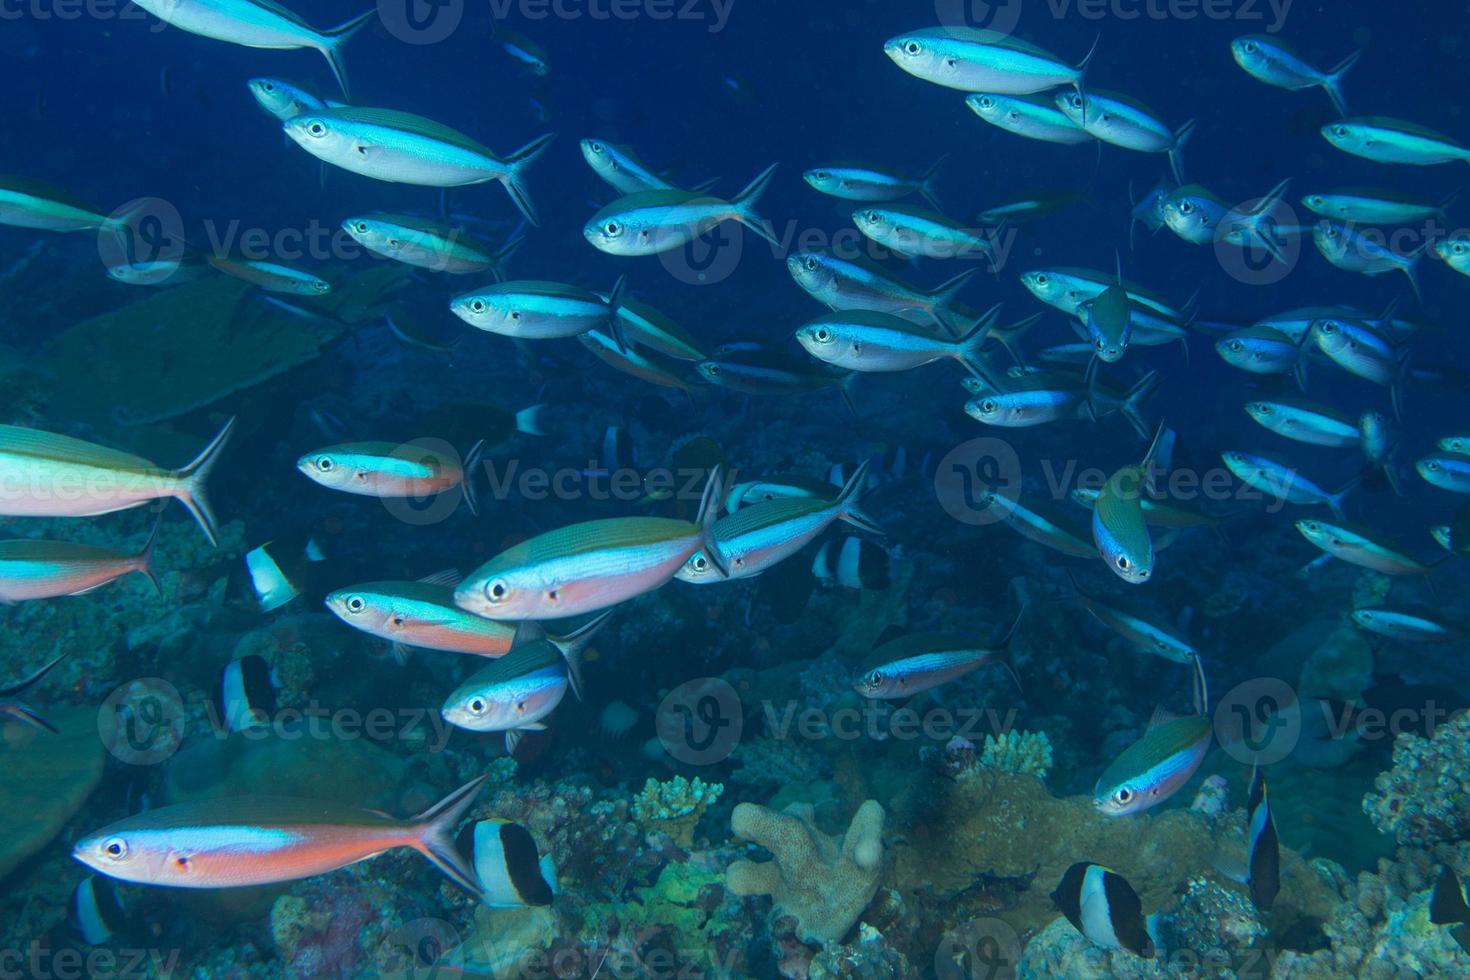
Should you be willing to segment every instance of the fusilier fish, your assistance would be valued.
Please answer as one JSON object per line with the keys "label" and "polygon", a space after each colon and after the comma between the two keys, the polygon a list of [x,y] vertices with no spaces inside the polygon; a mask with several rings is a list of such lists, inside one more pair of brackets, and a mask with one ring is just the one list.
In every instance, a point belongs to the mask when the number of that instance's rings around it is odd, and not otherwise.
{"label": "fusilier fish", "polygon": [[1100,556],[1087,528],[1079,525],[1066,514],[1040,501],[1018,493],[1006,493],[990,490],[980,496],[980,506],[1001,515],[1007,525],[1024,537],[1068,556],[1096,560]]}
{"label": "fusilier fish", "polygon": [[310,154],[326,162],[358,174],[383,181],[444,188],[500,181],[531,225],[540,223],[525,184],[526,171],[554,140],[554,133],[539,137],[503,159],[464,134],[428,118],[395,110],[345,106],[306,112],[283,123],[286,134]]}
{"label": "fusilier fish", "polygon": [[85,594],[134,571],[143,574],[161,596],[162,590],[151,566],[160,523],[156,521],[153,529],[140,552],[130,554],[73,542],[36,539],[17,539],[0,541],[0,603],[12,603],[26,600]]}
{"label": "fusilier fish", "polygon": [[915,194],[924,198],[936,210],[941,210],[933,190],[933,184],[946,158],[941,157],[921,175],[912,177],[878,167],[855,165],[834,165],[809,169],[802,175],[807,184],[825,194],[845,200],[876,202],[892,201]]}
{"label": "fusilier fish", "polygon": [[481,775],[411,820],[398,820],[378,811],[345,806],[322,800],[264,796],[239,796],[162,806],[116,822],[81,838],[73,848],[72,857],[99,873],[127,882],[183,888],[206,889],[276,884],[324,874],[402,846],[418,851],[455,883],[477,899],[482,893],[468,860],[455,849],[454,836],[458,823],[487,778]]}
{"label": "fusilier fish", "polygon": [[1078,862],[1069,867],[1050,897],[1054,905],[1088,941],[1104,949],[1125,950],[1145,959],[1153,959],[1156,945],[1150,935],[1150,921],[1143,916],[1141,900],[1127,880],[1109,868],[1089,862]]}
{"label": "fusilier fish", "polygon": [[1408,362],[1409,348],[1397,346],[1365,321],[1342,318],[1322,318],[1312,324],[1308,340],[1337,365],[1355,376],[1389,388],[1396,415],[1402,416],[1402,388]]}
{"label": "fusilier fish", "polygon": [[679,248],[726,221],[736,221],[773,245],[780,244],[768,227],[768,223],[754,210],[760,197],[769,185],[777,165],[772,164],[730,201],[699,192],[678,190],[646,190],[623,196],[598,212],[584,225],[583,235],[594,247],[608,254],[624,256],[647,256]]}
{"label": "fusilier fish", "polygon": [[249,91],[263,110],[281,122],[285,122],[305,112],[320,110],[328,107],[329,103],[302,85],[280,79],[259,77],[250,79],[247,83]]}
{"label": "fusilier fish", "polygon": [[622,194],[626,195],[648,190],[677,190],[675,186],[640,163],[630,150],[604,140],[594,139],[582,139],[580,146],[584,160],[598,176]]}
{"label": "fusilier fish", "polygon": [[680,390],[687,395],[692,392],[692,387],[679,373],[680,368],[687,366],[634,344],[623,347],[615,337],[598,330],[591,330],[577,336],[578,341],[598,358],[621,372],[659,386]]}
{"label": "fusilier fish", "polygon": [[398,652],[403,646],[494,658],[509,653],[515,633],[514,625],[487,619],[465,611],[453,603],[453,591],[461,579],[457,572],[447,571],[415,581],[382,581],[359,584],[329,592],[324,601],[328,609],[349,626],[390,642]]}
{"label": "fusilier fish", "polygon": [[212,254],[207,257],[209,265],[221,272],[256,286],[264,291],[291,295],[322,296],[332,292],[331,284],[317,275],[279,262],[248,259],[237,259]]}
{"label": "fusilier fish", "polygon": [[1281,460],[1266,455],[1228,450],[1221,453],[1221,457],[1227,468],[1241,481],[1277,500],[1300,505],[1325,505],[1337,516],[1342,517],[1341,503],[1357,485],[1357,480],[1351,481],[1335,493],[1327,491],[1302,474],[1293,466]]}
{"label": "fusilier fish", "polygon": [[479,511],[471,477],[478,462],[483,443],[478,443],[462,458],[448,447],[414,443],[362,442],[334,445],[304,455],[297,460],[297,469],[320,486],[352,494],[382,498],[423,498],[459,489],[473,514]]}
{"label": "fusilier fish", "polygon": [[1444,135],[1414,123],[1392,118],[1371,116],[1348,118],[1323,126],[1321,132],[1325,139],[1340,150],[1375,162],[1424,166],[1457,161],[1470,162],[1470,150]]}
{"label": "fusilier fish", "polygon": [[1195,120],[1189,120],[1176,130],[1171,130],[1148,108],[1124,95],[1090,89],[1085,95],[1080,91],[1064,92],[1055,96],[1055,104],[1072,121],[1100,141],[1139,152],[1166,153],[1176,183],[1184,184],[1181,150],[1195,129]]}
{"label": "fusilier fish", "polygon": [[610,518],[576,524],[540,534],[499,554],[467,577],[454,592],[454,602],[468,611],[491,618],[515,621],[565,618],[598,611],[656,589],[668,582],[695,552],[703,547],[719,563],[719,553],[709,547],[718,506],[720,482],[718,468],[707,483],[695,522],[655,517]]}
{"label": "fusilier fish", "polygon": [[1082,591],[1073,578],[1072,582],[1077,602],[1100,622],[1126,639],[1142,652],[1149,653],[1178,663],[1192,664],[1198,655],[1196,648],[1186,639],[1137,615],[1108,605]]}
{"label": "fusilier fish", "polygon": [[1211,744],[1213,725],[1209,712],[1209,700],[1201,661],[1195,656],[1194,666],[1196,714],[1177,718],[1161,711],[1156,713],[1144,735],[1121,753],[1099,778],[1094,790],[1094,805],[1105,816],[1116,817],[1141,813],[1166,801],[1185,785],[1201,765]]}
{"label": "fusilier fish", "polygon": [[232,417],[191,463],[179,470],[164,470],[140,457],[65,436],[22,427],[0,425],[0,514],[8,516],[53,517],[94,516],[127,509],[170,498],[178,499],[190,512],[212,545],[217,545],[215,518],[207,497],[205,485],[233,431],[235,421]]}
{"label": "fusilier fish", "polygon": [[1004,648],[1020,622],[1019,616],[1001,640],[994,643],[977,642],[976,638],[942,633],[922,633],[910,634],[883,644],[873,651],[869,659],[870,664],[853,683],[854,690],[863,697],[874,700],[902,700],[949,682],[988,664],[1001,664],[1014,677],[1014,672],[1006,660]]}
{"label": "fusilier fish", "polygon": [[798,252],[787,258],[787,268],[794,279],[807,293],[833,310],[870,310],[901,315],[920,315],[955,333],[960,320],[952,308],[960,289],[975,275],[975,270],[967,270],[930,291],[922,290],[896,279],[873,267],[825,252]]}
{"label": "fusilier fish", "polygon": [[1382,608],[1364,607],[1353,610],[1351,620],[1358,627],[1368,632],[1392,639],[1408,642],[1437,642],[1458,639],[1463,636],[1463,632],[1427,615],[1401,610]]}
{"label": "fusilier fish", "polygon": [[519,235],[494,252],[476,241],[463,229],[442,223],[405,215],[376,213],[347,218],[342,224],[343,229],[356,241],[375,254],[426,270],[456,275],[490,272],[498,282],[504,280],[503,267],[505,262],[524,240]]}
{"label": "fusilier fish", "polygon": [[1302,198],[1303,205],[1320,216],[1344,223],[1387,225],[1413,224],[1432,220],[1445,221],[1445,209],[1454,195],[1437,204],[1427,202],[1408,196],[1380,190],[1343,190],[1332,192],[1309,194]]}
{"label": "fusilier fish", "polygon": [[5,175],[0,177],[0,224],[23,228],[61,232],[89,231],[106,229],[120,235],[128,232],[128,214],[104,215],[88,204],[73,197],[66,192],[29,178]]}
{"label": "fusilier fish", "polygon": [[1470,456],[1448,452],[1432,453],[1422,458],[1416,463],[1416,470],[1425,481],[1438,488],[1461,494],[1470,494]]}
{"label": "fusilier fish", "polygon": [[1033,96],[986,93],[967,95],[965,102],[977,116],[997,127],[1027,138],[1066,145],[1093,142],[1095,138],[1060,110],[1050,98]]}
{"label": "fusilier fish", "polygon": [[884,52],[905,72],[935,84],[967,92],[1018,95],[1034,94],[1062,86],[1072,86],[1080,92],[1087,68],[1096,50],[1096,44],[1075,68],[1050,53],[1006,33],[955,26],[938,26],[897,35],[885,43]]}
{"label": "fusilier fish", "polygon": [[[1117,281],[1115,273],[1076,268],[1055,267],[1028,271],[1021,275],[1022,284],[1040,301],[1070,316],[1076,316],[1084,304],[1094,299]],[[1182,311],[1155,294],[1134,284],[1125,282],[1124,287],[1132,301],[1176,322],[1185,322],[1188,318]]]}
{"label": "fusilier fish", "polygon": [[1237,64],[1251,76],[1266,84],[1293,91],[1319,87],[1327,93],[1340,115],[1347,116],[1347,110],[1341,87],[1344,76],[1357,62],[1362,54],[1360,50],[1349,55],[1327,72],[1317,69],[1283,43],[1269,36],[1253,35],[1238,38],[1231,42],[1231,52]]}
{"label": "fusilier fish", "polygon": [[1296,522],[1297,529],[1309,541],[1325,553],[1323,561],[1329,556],[1388,575],[1424,575],[1429,573],[1430,567],[1409,555],[1400,547],[1378,533],[1363,527],[1340,522],[1334,523],[1318,519],[1303,519]]}
{"label": "fusilier fish", "polygon": [[342,50],[346,43],[374,17],[377,8],[365,12],[330,30],[320,31],[307,24],[300,16],[271,0],[140,0],[139,6],[170,25],[193,34],[250,48],[279,50],[312,49],[320,52],[327,61],[344,94],[350,90]]}
{"label": "fusilier fish", "polygon": [[809,354],[826,363],[852,371],[869,372],[905,371],[944,359],[954,359],[978,377],[988,376],[980,352],[987,338],[986,321],[976,325],[965,337],[955,340],[936,335],[928,329],[891,314],[867,310],[850,310],[829,313],[796,330],[796,339]]}
{"label": "fusilier fish", "polygon": [[595,329],[605,329],[623,343],[622,322],[617,315],[624,283],[621,277],[606,297],[570,284],[531,280],[505,281],[461,295],[451,301],[450,308],[455,315],[477,329],[523,340],[559,339],[577,336]]}
{"label": "fusilier fish", "polygon": [[1446,238],[1435,243],[1433,247],[1435,255],[1447,264],[1452,270],[1464,275],[1470,276],[1470,236],[1459,235]]}
{"label": "fusilier fish", "polygon": [[1272,399],[1262,399],[1246,403],[1245,411],[1251,418],[1269,430],[1290,439],[1308,444],[1331,447],[1357,446],[1361,443],[1362,433],[1356,421],[1329,407],[1300,400],[1279,397]]}
{"label": "fusilier fish", "polygon": [[939,259],[984,258],[993,265],[997,262],[995,247],[990,237],[981,229],[968,227],[933,211],[902,204],[891,204],[883,206],[872,206],[855,211],[851,217],[863,235],[903,256]]}
{"label": "fusilier fish", "polygon": [[1233,331],[1216,342],[1215,349],[1225,361],[1233,367],[1255,374],[1272,374],[1297,372],[1300,380],[1303,362],[1301,345],[1274,328],[1263,326],[1252,326]]}
{"label": "fusilier fish", "polygon": [[1364,411],[1357,424],[1361,434],[1360,447],[1368,467],[1382,471],[1395,493],[1402,495],[1403,491],[1398,481],[1397,470],[1393,463],[1393,458],[1398,447],[1400,435],[1398,426],[1385,414],[1374,410]]}
{"label": "fusilier fish", "polygon": [[1075,205],[1088,202],[1088,196],[1076,192],[1064,191],[1043,191],[1019,195],[981,211],[976,217],[980,222],[994,226],[1004,222],[1027,223],[1059,213]]}
{"label": "fusilier fish", "polygon": [[1417,265],[1428,247],[1427,243],[1411,253],[1405,254],[1395,251],[1376,236],[1368,235],[1353,227],[1323,219],[1313,227],[1313,240],[1321,254],[1337,268],[1367,276],[1375,276],[1394,271],[1401,271],[1408,278],[1416,296],[1420,295]]}
{"label": "fusilier fish", "polygon": [[623,294],[617,307],[617,315],[622,325],[622,332],[627,340],[673,358],[684,361],[703,361],[709,356],[699,342],[682,327],[657,308]]}

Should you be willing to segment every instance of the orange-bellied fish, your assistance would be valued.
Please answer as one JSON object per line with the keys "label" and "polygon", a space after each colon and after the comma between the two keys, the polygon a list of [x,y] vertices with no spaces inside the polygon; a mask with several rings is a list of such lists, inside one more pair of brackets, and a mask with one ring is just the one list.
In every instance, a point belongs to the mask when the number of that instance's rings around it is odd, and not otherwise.
{"label": "orange-bellied fish", "polygon": [[0,603],[83,594],[98,588],[132,572],[142,573],[161,595],[161,588],[151,566],[154,550],[161,521],[157,521],[142,550],[133,554],[71,542],[36,539],[19,539],[0,541]]}
{"label": "orange-bellied fish", "polygon": [[217,545],[215,520],[204,486],[233,430],[235,421],[232,417],[191,463],[176,471],[162,470],[147,459],[66,436],[16,426],[0,425],[0,516],[68,517],[95,516],[144,505],[155,500],[175,498],[187,507],[212,545]]}
{"label": "orange-bellied fish", "polygon": [[297,469],[315,482],[325,487],[353,494],[383,498],[408,498],[433,496],[459,487],[472,513],[479,513],[472,477],[484,443],[476,443],[462,460],[457,454],[414,443],[361,442],[335,445],[306,454],[297,460]]}
{"label": "orange-bellied fish", "polygon": [[377,811],[310,799],[262,796],[222,798],[165,806],[113,823],[80,839],[73,849],[73,858],[108,877],[136,883],[185,888],[208,889],[273,884],[321,875],[403,846],[420,852],[452,881],[478,899],[483,894],[473,868],[453,843],[458,824],[488,776],[477,777],[414,818],[399,820]]}
{"label": "orange-bellied fish", "polygon": [[1113,817],[1140,813],[1164,802],[1185,785],[1203,761],[1210,745],[1213,730],[1203,669],[1199,657],[1194,657],[1196,715],[1172,717],[1161,711],[1156,713],[1144,735],[1121,753],[1099,778],[1094,790],[1094,805],[1103,814]]}

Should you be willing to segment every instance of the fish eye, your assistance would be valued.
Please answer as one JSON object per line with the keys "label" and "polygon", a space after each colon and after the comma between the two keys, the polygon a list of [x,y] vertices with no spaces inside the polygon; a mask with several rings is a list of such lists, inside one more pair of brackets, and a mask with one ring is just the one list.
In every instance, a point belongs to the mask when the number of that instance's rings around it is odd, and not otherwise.
{"label": "fish eye", "polygon": [[1450,251],[1456,255],[1462,255],[1466,253],[1467,249],[1467,245],[1462,242],[1456,242],[1451,244]]}
{"label": "fish eye", "polygon": [[1260,415],[1271,415],[1274,409],[1269,405],[1263,404],[1256,407],[1258,412]]}
{"label": "fish eye", "polygon": [[692,562],[692,567],[694,571],[702,573],[707,570],[709,562],[703,555],[697,555]]}
{"label": "fish eye", "polygon": [[1320,206],[1324,203],[1324,199],[1319,195],[1312,195],[1307,198],[1308,203],[1315,206]]}
{"label": "fish eye", "polygon": [[361,612],[366,608],[366,601],[360,596],[355,595],[348,598],[346,602],[346,607],[349,611],[354,613]]}
{"label": "fish eye", "polygon": [[1245,345],[1242,341],[1237,339],[1232,341],[1229,346],[1229,348],[1232,352],[1239,353],[1245,349]]}
{"label": "fish eye", "polygon": [[828,329],[823,327],[815,331],[814,338],[821,343],[829,343],[832,339],[832,332]]}
{"label": "fish eye", "polygon": [[117,837],[113,837],[104,842],[102,848],[103,853],[108,857],[117,860],[125,859],[129,853],[129,848],[127,843],[124,839]]}
{"label": "fish eye", "polygon": [[329,472],[333,470],[335,465],[331,457],[325,456],[316,458],[314,465],[321,472]]}
{"label": "fish eye", "polygon": [[992,414],[998,410],[998,403],[993,399],[986,399],[980,403],[980,409],[983,414]]}
{"label": "fish eye", "polygon": [[261,83],[261,90],[267,93],[272,93],[276,90],[274,84],[268,81],[267,81]]}
{"label": "fish eye", "polygon": [[1248,53],[1255,53],[1257,49],[1255,42],[1248,41],[1243,44],[1243,49]]}
{"label": "fish eye", "polygon": [[816,272],[819,266],[818,260],[814,257],[809,256],[804,261],[805,268],[809,271]]}
{"label": "fish eye", "polygon": [[509,318],[514,321],[519,321],[521,318],[521,312],[517,310],[512,310],[509,314]]}
{"label": "fish eye", "polygon": [[977,104],[982,108],[987,109],[993,109],[996,105],[995,100],[989,96],[982,96],[977,100]]}
{"label": "fish eye", "polygon": [[1047,274],[1041,273],[1036,275],[1034,280],[1038,286],[1046,286],[1049,282],[1049,277]]}
{"label": "fish eye", "polygon": [[485,593],[488,599],[492,602],[499,602],[505,600],[509,592],[509,587],[507,582],[502,579],[495,579],[488,583],[485,588]]}
{"label": "fish eye", "polygon": [[1119,555],[1116,560],[1117,567],[1122,571],[1128,571],[1132,568],[1132,564],[1129,558],[1124,555]]}
{"label": "fish eye", "polygon": [[486,305],[484,301],[476,298],[469,303],[469,308],[473,314],[483,314],[486,310]]}
{"label": "fish eye", "polygon": [[594,141],[589,144],[589,148],[593,153],[600,154],[604,152],[604,147],[599,143]]}
{"label": "fish eye", "polygon": [[611,238],[619,237],[623,233],[623,228],[621,224],[615,221],[609,221],[604,224],[603,230],[606,235]]}
{"label": "fish eye", "polygon": [[903,48],[904,52],[910,56],[917,56],[922,52],[922,47],[917,41],[911,40],[904,44]]}
{"label": "fish eye", "polygon": [[1119,805],[1126,805],[1130,802],[1134,795],[1132,791],[1126,787],[1122,787],[1115,792],[1113,798],[1114,802]]}
{"label": "fish eye", "polygon": [[814,171],[814,177],[818,180],[825,181],[830,179],[831,175],[828,171],[822,170]]}
{"label": "fish eye", "polygon": [[1182,200],[1177,206],[1180,213],[1186,215],[1190,214],[1195,210],[1195,206],[1192,201],[1186,200]]}
{"label": "fish eye", "polygon": [[366,234],[369,230],[368,225],[364,222],[358,222],[356,225],[356,230],[361,234]]}
{"label": "fish eye", "polygon": [[467,706],[471,713],[477,715],[481,714],[485,711],[486,705],[485,701],[479,698],[475,698],[470,701]]}
{"label": "fish eye", "polygon": [[1425,465],[1426,470],[1430,472],[1438,472],[1441,468],[1440,463],[1433,461],[1427,461]]}
{"label": "fish eye", "polygon": [[875,224],[879,223],[880,219],[878,212],[871,210],[865,213],[865,217],[866,221],[871,224]]}
{"label": "fish eye", "polygon": [[307,125],[306,130],[311,137],[320,138],[325,136],[327,132],[327,128],[321,121],[313,121]]}

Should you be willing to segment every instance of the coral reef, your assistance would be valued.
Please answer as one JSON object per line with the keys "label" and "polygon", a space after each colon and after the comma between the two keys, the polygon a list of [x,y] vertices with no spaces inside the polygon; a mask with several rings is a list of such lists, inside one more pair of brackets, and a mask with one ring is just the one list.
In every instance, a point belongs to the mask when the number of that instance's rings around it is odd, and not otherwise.
{"label": "coral reef", "polygon": [[1464,713],[1437,727],[1431,739],[1403,733],[1395,739],[1392,768],[1376,777],[1374,788],[1363,800],[1363,808],[1379,831],[1392,835],[1398,843],[1421,845],[1470,839],[1470,713]]}
{"label": "coral reef", "polygon": [[49,843],[84,804],[101,778],[105,753],[97,734],[97,710],[80,707],[45,711],[46,717],[60,732],[53,734],[28,726],[0,722],[0,800],[0,874],[0,878]]}
{"label": "coral reef", "polygon": [[698,777],[688,780],[681,776],[675,776],[672,780],[662,782],[650,777],[632,803],[631,816],[647,829],[667,834],[680,848],[692,847],[695,827],[709,806],[718,800],[724,788],[722,784],[705,782]]}
{"label": "coral reef", "polygon": [[847,934],[875,894],[883,864],[883,841],[884,809],[876,800],[868,800],[859,807],[842,839],[822,833],[815,825],[811,806],[793,805],[780,814],[751,803],[737,804],[731,816],[733,836],[759,844],[772,854],[774,860],[758,863],[742,859],[732,863],[726,872],[726,885],[738,896],[771,895],[777,913],[795,917],[798,933],[804,941],[839,941]]}
{"label": "coral reef", "polygon": [[1052,752],[1050,742],[1045,732],[1008,731],[997,735],[986,735],[979,763],[985,767],[1009,773],[1033,775],[1044,780],[1052,764]]}

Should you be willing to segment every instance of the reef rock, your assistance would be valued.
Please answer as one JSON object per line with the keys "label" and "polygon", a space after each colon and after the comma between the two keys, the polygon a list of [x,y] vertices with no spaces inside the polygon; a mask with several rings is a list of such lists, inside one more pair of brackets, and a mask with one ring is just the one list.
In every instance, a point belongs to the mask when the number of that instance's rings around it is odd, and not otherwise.
{"label": "reef rock", "polygon": [[57,735],[26,726],[0,723],[0,828],[0,878],[51,842],[89,797],[101,778],[105,753],[98,734],[96,709],[85,707],[47,710],[46,717],[60,730]]}

